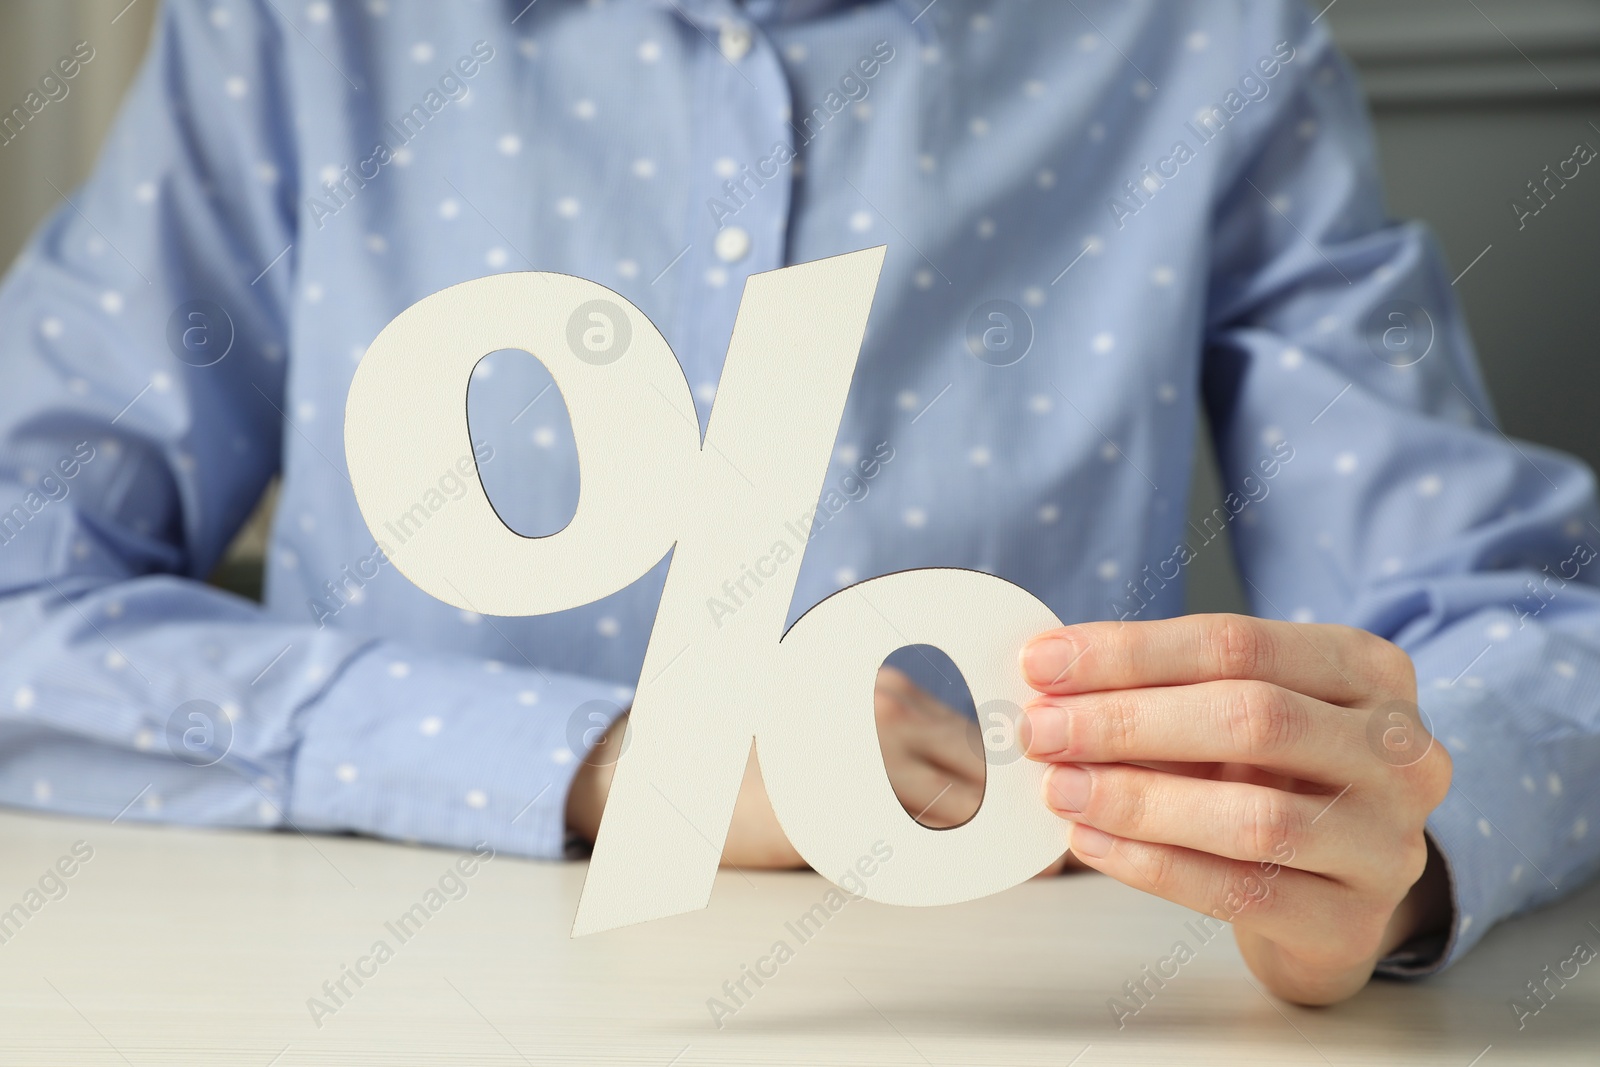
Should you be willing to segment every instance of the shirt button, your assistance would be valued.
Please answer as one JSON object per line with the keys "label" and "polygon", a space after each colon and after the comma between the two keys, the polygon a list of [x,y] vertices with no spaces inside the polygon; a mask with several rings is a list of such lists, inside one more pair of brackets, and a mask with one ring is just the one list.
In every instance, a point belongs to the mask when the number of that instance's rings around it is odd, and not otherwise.
{"label": "shirt button", "polygon": [[751,250],[751,238],[744,228],[737,226],[730,226],[718,232],[714,241],[714,250],[719,259],[726,263],[734,263],[744,258]]}
{"label": "shirt button", "polygon": [[729,62],[737,62],[749,52],[753,42],[752,33],[744,23],[731,21],[723,23],[719,36],[719,51]]}

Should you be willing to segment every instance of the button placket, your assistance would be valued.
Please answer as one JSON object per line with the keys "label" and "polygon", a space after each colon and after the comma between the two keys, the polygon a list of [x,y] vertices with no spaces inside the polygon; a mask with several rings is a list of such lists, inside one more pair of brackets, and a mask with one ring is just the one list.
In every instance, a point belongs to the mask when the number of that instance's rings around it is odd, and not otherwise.
{"label": "button placket", "polygon": [[757,25],[728,11],[700,25],[706,44],[698,53],[690,163],[688,251],[676,272],[684,347],[675,345],[697,399],[703,424],[707,418],[746,276],[783,265],[792,173],[787,166],[772,166],[775,145],[790,145],[793,137],[784,120],[790,105],[789,84],[773,47]]}

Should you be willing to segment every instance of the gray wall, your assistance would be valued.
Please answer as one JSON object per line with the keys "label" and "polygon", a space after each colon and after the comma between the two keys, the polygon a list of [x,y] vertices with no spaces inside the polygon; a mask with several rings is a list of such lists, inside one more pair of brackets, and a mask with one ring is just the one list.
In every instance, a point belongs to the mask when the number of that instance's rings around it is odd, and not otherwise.
{"label": "gray wall", "polygon": [[0,146],[0,264],[8,264],[39,219],[61,201],[51,182],[69,195],[87,172],[126,87],[144,51],[158,0],[67,0],[0,0],[0,111],[10,112],[78,41],[87,41],[94,49],[94,57],[69,84],[66,97],[47,104],[14,141]]}
{"label": "gray wall", "polygon": [[[1564,448],[1600,467],[1600,422],[1590,409],[1600,397],[1600,361],[1592,357],[1600,331],[1600,166],[1589,168],[1521,232],[1508,204],[1544,166],[1566,158],[1577,140],[1600,144],[1600,0],[1336,0],[1324,15],[1362,73],[1376,118],[1391,212],[1431,223],[1458,273],[1489,248],[1459,285],[1503,427],[1510,434]],[[17,141],[0,149],[0,262],[8,262],[36,222],[60,200],[50,182],[66,191],[80,181],[142,50],[157,0],[0,0],[0,101],[16,101],[76,40],[88,39],[98,53],[64,101],[49,106]],[[1236,610],[1243,605],[1227,553],[1207,552],[1191,570],[1190,606],[1196,610]],[[1203,453],[1196,474],[1193,509],[1208,512],[1221,498],[1209,456]]]}

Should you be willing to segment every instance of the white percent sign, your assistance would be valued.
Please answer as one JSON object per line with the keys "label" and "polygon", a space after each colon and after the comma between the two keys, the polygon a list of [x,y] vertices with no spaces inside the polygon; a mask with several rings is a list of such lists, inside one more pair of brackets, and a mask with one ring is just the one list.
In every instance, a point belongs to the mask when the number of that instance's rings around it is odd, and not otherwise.
{"label": "white percent sign", "polygon": [[[894,850],[860,895],[900,905],[943,905],[998,892],[1039,873],[1066,850],[1069,829],[1041,801],[1042,767],[988,747],[985,790],[979,813],[960,827],[937,831],[916,823],[896,799],[883,762],[873,714],[874,676],[888,654],[911,643],[939,647],[958,664],[977,705],[1018,707],[1030,696],[1015,659],[1026,638],[1061,624],[1049,608],[1023,589],[993,576],[954,568],[891,573],[847,588],[813,607],[783,632],[799,566],[784,568],[740,611],[714,621],[705,606],[727,578],[772,548],[786,522],[819,501],[885,252],[879,247],[752,276],[745,287],[703,445],[690,390],[677,359],[655,326],[625,298],[592,281],[555,273],[508,273],[471,280],[426,297],[397,316],[369,347],[353,379],[346,410],[346,453],[358,504],[369,528],[410,509],[469,446],[465,404],[470,374],[483,355],[505,349],[529,352],[547,367],[567,405],[580,459],[580,497],[572,522],[556,534],[530,539],[504,526],[479,483],[420,527],[393,562],[415,585],[444,602],[480,613],[515,617],[556,612],[598,600],[636,581],[669,552],[673,554],[573,930],[575,936],[706,907],[752,742],[779,822],[798,852],[824,876],[844,876],[874,841]],[[611,315],[606,351],[597,350],[595,309]]]}

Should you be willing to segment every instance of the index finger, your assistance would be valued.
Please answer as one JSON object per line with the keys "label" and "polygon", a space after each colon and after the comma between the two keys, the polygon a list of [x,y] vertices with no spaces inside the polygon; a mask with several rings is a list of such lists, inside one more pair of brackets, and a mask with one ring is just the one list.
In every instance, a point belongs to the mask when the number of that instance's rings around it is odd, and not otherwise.
{"label": "index finger", "polygon": [[1229,679],[1258,679],[1332,703],[1344,703],[1362,696],[1377,678],[1392,678],[1406,656],[1390,643],[1365,631],[1333,624],[1299,624],[1232,614],[1205,614],[1139,622],[1099,621],[1068,626],[1036,636],[1022,651],[1022,669],[1028,684],[1038,692],[1055,695],[1117,689],[1190,684]]}

